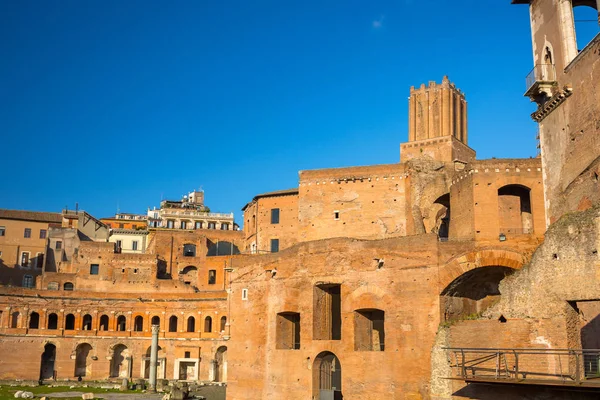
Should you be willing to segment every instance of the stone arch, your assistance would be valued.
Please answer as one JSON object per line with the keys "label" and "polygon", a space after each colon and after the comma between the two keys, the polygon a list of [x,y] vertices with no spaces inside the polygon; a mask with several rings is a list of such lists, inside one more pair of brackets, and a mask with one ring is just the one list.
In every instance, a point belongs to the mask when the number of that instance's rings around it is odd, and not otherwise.
{"label": "stone arch", "polygon": [[40,380],[53,379],[56,377],[55,370],[56,346],[54,343],[48,342],[44,344],[44,350],[41,355],[40,376]]}
{"label": "stone arch", "polygon": [[10,326],[10,328],[19,328],[21,320],[21,314],[19,311],[15,311],[11,313]]}
{"label": "stone arch", "polygon": [[75,315],[71,313],[70,313],[65,316],[65,324],[64,329],[67,330],[74,330],[75,328]]}
{"label": "stone arch", "polygon": [[88,343],[80,343],[75,350],[75,366],[74,377],[83,377],[91,375],[91,364],[88,363],[88,358],[92,350],[92,346]]}
{"label": "stone arch", "polygon": [[109,319],[108,315],[104,314],[100,317],[99,322],[99,327],[98,327],[100,331],[108,331],[109,329]]}
{"label": "stone arch", "polygon": [[129,372],[131,363],[131,359],[128,348],[124,345],[120,343],[110,347],[111,354],[110,373],[110,377],[127,378],[129,377]]}
{"label": "stone arch", "polygon": [[51,330],[55,330],[58,329],[58,315],[55,313],[53,312],[49,314],[47,318],[47,329]]}
{"label": "stone arch", "polygon": [[525,257],[521,254],[510,250],[488,249],[462,255],[453,259],[441,268],[439,278],[440,288],[440,321],[447,321],[459,319],[467,315],[479,314],[498,300],[500,295],[498,287],[500,282],[507,276],[522,268],[525,262]]}
{"label": "stone arch", "polygon": [[187,332],[195,332],[195,319],[193,316],[189,316],[187,320]]}
{"label": "stone arch", "polygon": [[215,370],[215,382],[227,382],[227,346],[222,346],[217,349],[215,356],[215,362],[214,366]]}
{"label": "stone arch", "polygon": [[144,320],[143,316],[139,315],[134,318],[134,331],[136,331],[140,332],[144,330]]}
{"label": "stone arch", "polygon": [[359,287],[352,292],[349,297],[352,309],[362,309],[364,308],[381,309],[392,301],[392,298],[381,288],[375,285],[368,284]]}
{"label": "stone arch", "polygon": [[116,320],[116,331],[125,331],[126,329],[126,327],[127,319],[125,315],[119,315]]}
{"label": "stone arch", "polygon": [[439,292],[441,293],[449,284],[462,275],[467,272],[477,268],[495,266],[502,266],[517,270],[521,269],[527,261],[526,257],[522,254],[511,250],[501,249],[484,249],[486,250],[475,251],[463,254],[450,260],[440,269],[439,280]]}
{"label": "stone arch", "polygon": [[531,188],[520,184],[508,184],[498,188],[498,217],[500,232],[506,235],[513,235],[528,234],[533,232],[533,223],[531,193]]}
{"label": "stone arch", "polygon": [[92,316],[89,314],[85,314],[82,319],[82,324],[81,329],[84,330],[92,330]]}
{"label": "stone arch", "polygon": [[208,315],[205,319],[204,324],[204,332],[210,333],[211,331],[212,333],[212,318],[209,316]]}
{"label": "stone arch", "polygon": [[323,351],[317,355],[313,363],[312,372],[313,370],[313,399],[329,398],[334,399],[342,398],[342,367],[338,358],[334,353],[327,351]]}
{"label": "stone arch", "polygon": [[190,286],[197,287],[198,285],[198,268],[194,266],[190,265],[189,265],[179,272],[179,280],[185,284]]}
{"label": "stone arch", "polygon": [[177,316],[173,315],[169,318],[169,322],[168,331],[171,332],[177,332],[178,330],[178,320]]}
{"label": "stone arch", "polygon": [[39,313],[35,312],[31,312],[29,318],[29,329],[39,329],[40,317]]}

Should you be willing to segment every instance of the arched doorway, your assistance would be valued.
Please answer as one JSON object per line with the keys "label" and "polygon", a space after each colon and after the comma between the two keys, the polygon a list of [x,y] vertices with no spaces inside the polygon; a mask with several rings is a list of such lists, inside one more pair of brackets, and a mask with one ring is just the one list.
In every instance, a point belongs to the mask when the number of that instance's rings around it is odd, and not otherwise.
{"label": "arched doorway", "polygon": [[[166,358],[163,349],[158,345],[157,364],[157,379],[164,379],[165,375]],[[143,358],[143,366],[142,364],[143,372],[143,377],[149,380],[150,374],[151,345],[147,349]]]}
{"label": "arched doorway", "polygon": [[40,379],[42,380],[51,379],[55,379],[55,375],[54,371],[56,354],[56,346],[51,343],[47,343],[44,347],[44,351],[41,356]]}
{"label": "arched doorway", "polygon": [[227,382],[227,346],[220,346],[217,350],[215,357],[215,366],[214,364],[215,372],[215,382]]}
{"label": "arched doorway", "polygon": [[129,376],[130,363],[129,350],[125,345],[119,344],[114,347],[113,350],[111,364],[110,377],[128,378]]}
{"label": "arched doorway", "polygon": [[192,287],[197,287],[198,285],[198,271],[197,267],[193,266],[188,266],[179,272],[179,277],[180,281],[187,285],[194,286]]}
{"label": "arched doorway", "polygon": [[313,366],[313,398],[321,400],[335,400],[342,399],[342,371],[340,362],[336,355],[327,351],[319,354],[315,359]]}
{"label": "arched doorway", "polygon": [[92,349],[91,345],[87,343],[82,343],[77,346],[76,351],[75,364],[75,368],[74,377],[82,377],[89,376],[91,372],[91,365],[88,365],[88,358],[89,354]]}

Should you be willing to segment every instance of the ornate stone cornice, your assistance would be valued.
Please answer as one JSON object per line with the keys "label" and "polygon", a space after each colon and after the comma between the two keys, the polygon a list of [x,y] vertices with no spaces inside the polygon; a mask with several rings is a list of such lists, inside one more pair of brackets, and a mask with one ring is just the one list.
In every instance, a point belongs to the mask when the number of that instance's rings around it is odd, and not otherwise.
{"label": "ornate stone cornice", "polygon": [[538,107],[538,110],[531,114],[532,119],[538,123],[542,121],[547,116],[565,101],[572,93],[572,88],[565,87],[558,92],[544,103],[544,104]]}

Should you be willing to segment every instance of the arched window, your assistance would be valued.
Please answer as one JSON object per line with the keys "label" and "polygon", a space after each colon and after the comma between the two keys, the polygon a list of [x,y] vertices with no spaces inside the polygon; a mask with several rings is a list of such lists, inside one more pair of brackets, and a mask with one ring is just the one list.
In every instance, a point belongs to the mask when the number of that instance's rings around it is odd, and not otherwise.
{"label": "arched window", "polygon": [[65,319],[65,330],[74,330],[75,328],[75,316],[72,314],[68,314]]}
{"label": "arched window", "polygon": [[178,320],[176,316],[171,316],[169,320],[169,332],[177,332],[177,330]]}
{"label": "arched window", "polygon": [[82,330],[92,330],[92,316],[88,314],[85,314],[82,320]]}
{"label": "arched window", "polygon": [[106,315],[102,315],[100,318],[99,325],[99,330],[102,331],[108,331],[109,319],[110,318]]}
{"label": "arched window", "polygon": [[498,196],[499,234],[510,235],[520,235],[533,233],[533,226],[532,211],[530,195],[530,189],[524,186],[512,184],[504,186],[498,189]]}
{"label": "arched window", "polygon": [[125,331],[126,329],[126,318],[124,315],[120,315],[117,319],[117,331]]}
{"label": "arched window", "polygon": [[136,316],[134,320],[134,331],[143,331],[143,317],[141,316]]}
{"label": "arched window", "polygon": [[11,320],[10,327],[13,328],[18,328],[18,325],[20,314],[19,312],[13,312],[11,315]]}
{"label": "arched window", "polygon": [[47,329],[52,330],[56,330],[58,327],[58,317],[56,313],[52,313],[48,315],[47,325]]}
{"label": "arched window", "polygon": [[65,282],[63,286],[63,290],[68,291],[72,291],[74,290],[74,286],[73,283],[69,282]]}
{"label": "arched window", "polygon": [[220,320],[220,332],[224,332],[225,330],[227,319],[225,316],[222,316]]}
{"label": "arched window", "polygon": [[195,332],[195,318],[192,316],[190,316],[187,321],[187,332]]}
{"label": "arched window", "polygon": [[205,319],[204,328],[204,332],[210,333],[211,331],[212,333],[212,318],[209,316],[208,315]]}
{"label": "arched window", "polygon": [[39,315],[37,312],[33,312],[30,314],[29,323],[29,328],[32,329],[39,329]]}
{"label": "arched window", "polygon": [[151,325],[159,325],[160,327],[160,317],[156,316],[152,317],[151,321]]}

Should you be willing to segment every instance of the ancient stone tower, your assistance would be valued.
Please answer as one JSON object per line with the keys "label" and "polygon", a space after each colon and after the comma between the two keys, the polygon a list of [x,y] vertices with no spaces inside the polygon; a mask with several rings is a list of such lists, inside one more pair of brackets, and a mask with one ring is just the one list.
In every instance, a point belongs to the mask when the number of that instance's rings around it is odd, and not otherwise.
{"label": "ancient stone tower", "polygon": [[467,162],[475,159],[475,153],[467,144],[467,105],[464,94],[445,76],[441,84],[431,81],[428,86],[422,85],[417,89],[411,86],[409,101],[409,127],[408,142],[401,144],[401,162],[420,157],[430,157],[437,160],[450,162],[456,160]]}

